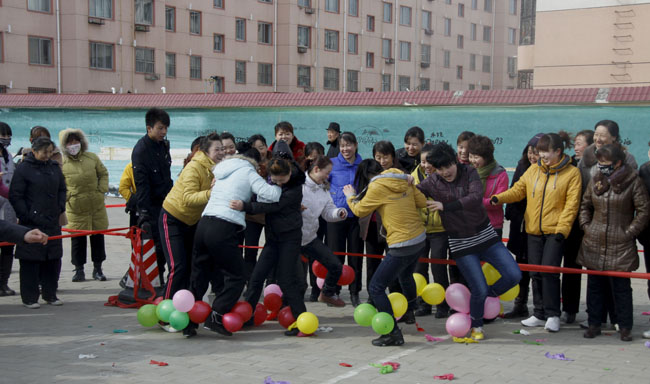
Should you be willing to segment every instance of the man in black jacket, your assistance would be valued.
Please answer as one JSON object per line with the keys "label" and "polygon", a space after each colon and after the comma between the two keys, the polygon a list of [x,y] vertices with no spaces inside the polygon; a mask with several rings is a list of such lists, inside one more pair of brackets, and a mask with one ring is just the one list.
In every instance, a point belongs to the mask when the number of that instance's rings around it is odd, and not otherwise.
{"label": "man in black jacket", "polygon": [[146,124],[147,134],[138,140],[132,152],[131,158],[136,188],[135,196],[138,215],[138,225],[146,231],[154,240],[161,285],[164,285],[164,272],[166,263],[158,229],[158,219],[162,206],[163,201],[173,185],[170,168],[172,163],[169,147],[169,142],[165,139],[170,122],[169,115],[163,110],[156,108],[152,108],[146,112]]}
{"label": "man in black jacket", "polygon": [[328,140],[327,144],[330,146],[327,153],[327,157],[330,158],[337,157],[340,152],[339,147],[340,126],[337,122],[331,122],[327,129],[327,134]]}
{"label": "man in black jacket", "polygon": [[38,229],[31,229],[20,225],[14,224],[4,220],[0,220],[0,242],[10,242],[15,244],[23,242],[26,243],[38,243],[46,245],[47,243],[48,236]]}

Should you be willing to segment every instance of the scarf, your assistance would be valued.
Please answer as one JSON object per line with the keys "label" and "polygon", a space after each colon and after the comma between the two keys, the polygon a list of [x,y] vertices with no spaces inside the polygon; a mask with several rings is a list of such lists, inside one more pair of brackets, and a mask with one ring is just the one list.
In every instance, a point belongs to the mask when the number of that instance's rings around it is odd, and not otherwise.
{"label": "scarf", "polygon": [[485,191],[487,178],[495,168],[497,164],[495,159],[494,161],[494,158],[491,162],[477,169],[477,171],[481,180],[481,182],[483,186],[483,190]]}

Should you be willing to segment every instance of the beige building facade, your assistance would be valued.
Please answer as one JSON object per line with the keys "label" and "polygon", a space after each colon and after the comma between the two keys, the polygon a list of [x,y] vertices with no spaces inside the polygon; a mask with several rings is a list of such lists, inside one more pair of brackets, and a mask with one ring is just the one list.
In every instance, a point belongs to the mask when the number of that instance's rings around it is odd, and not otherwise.
{"label": "beige building facade", "polygon": [[519,0],[175,0],[0,0],[0,92],[13,93],[162,93],[378,91],[425,90],[513,89],[517,82],[516,57],[519,38]]}

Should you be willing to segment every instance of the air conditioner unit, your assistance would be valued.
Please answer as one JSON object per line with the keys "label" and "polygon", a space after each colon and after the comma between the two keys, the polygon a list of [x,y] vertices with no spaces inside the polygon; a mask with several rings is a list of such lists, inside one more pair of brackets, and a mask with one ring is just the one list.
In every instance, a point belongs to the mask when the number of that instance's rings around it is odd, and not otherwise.
{"label": "air conditioner unit", "polygon": [[433,35],[433,30],[427,28],[427,29],[424,30],[424,32],[425,34],[431,36],[429,35]]}
{"label": "air conditioner unit", "polygon": [[308,86],[305,86],[304,88],[303,86],[304,92],[309,93],[309,92],[313,92],[313,88]]}
{"label": "air conditioner unit", "polygon": [[145,76],[145,80],[155,81],[160,79],[160,75],[158,74],[146,74]]}
{"label": "air conditioner unit", "polygon": [[305,13],[308,14],[313,14],[315,13],[315,9],[310,7],[311,8],[305,8]]}
{"label": "air conditioner unit", "polygon": [[150,30],[150,26],[145,24],[135,24],[135,31],[144,32],[149,32]]}
{"label": "air conditioner unit", "polygon": [[421,68],[428,68],[430,67],[430,63],[428,62],[421,62],[420,64]]}
{"label": "air conditioner unit", "polygon": [[88,20],[88,22],[89,24],[104,25],[105,23],[104,19],[100,18],[93,17],[89,17]]}
{"label": "air conditioner unit", "polygon": [[395,62],[394,58],[386,58],[385,61],[386,64],[394,64]]}
{"label": "air conditioner unit", "polygon": [[306,53],[307,51],[307,47],[302,46],[298,46],[297,49],[298,53]]}

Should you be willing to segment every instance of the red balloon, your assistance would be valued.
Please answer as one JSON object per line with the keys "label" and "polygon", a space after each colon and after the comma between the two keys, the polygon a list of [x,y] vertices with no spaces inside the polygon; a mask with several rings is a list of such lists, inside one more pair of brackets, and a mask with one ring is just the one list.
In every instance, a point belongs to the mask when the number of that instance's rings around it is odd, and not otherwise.
{"label": "red balloon", "polygon": [[327,275],[328,271],[320,262],[316,261],[314,261],[312,265],[312,271],[316,276],[324,279]]}
{"label": "red balloon", "polygon": [[248,302],[244,301],[238,301],[233,307],[231,311],[232,313],[236,313],[240,315],[242,318],[244,322],[246,322],[251,318],[253,314],[253,310],[251,305]]}
{"label": "red balloon", "polygon": [[205,321],[212,311],[211,307],[208,303],[198,300],[200,301],[195,301],[193,308],[188,312],[189,317],[192,322],[198,324],[205,322]]}
{"label": "red balloon", "polygon": [[285,328],[287,328],[296,321],[289,306],[286,306],[279,311],[278,316],[278,321],[281,326]]}
{"label": "red balloon", "polygon": [[266,307],[262,304],[258,303],[255,310],[254,315],[254,322],[255,326],[258,326],[262,324],[266,321],[267,315],[267,311]]}
{"label": "red balloon", "polygon": [[269,309],[272,312],[276,312],[281,308],[282,304],[282,298],[277,294],[269,294],[264,297],[264,304],[268,310]]}
{"label": "red balloon", "polygon": [[277,320],[278,312],[276,311],[271,311],[273,312],[269,312],[266,318],[267,321],[272,321]]}
{"label": "red balloon", "polygon": [[352,283],[354,281],[355,277],[355,272],[353,268],[347,265],[343,265],[343,267],[341,275],[337,283],[339,285],[348,285]]}
{"label": "red balloon", "polygon": [[223,315],[222,321],[225,329],[233,333],[239,331],[242,327],[244,322],[239,314],[233,313],[231,312]]}
{"label": "red balloon", "polygon": [[164,300],[164,297],[162,296],[158,296],[160,297],[155,298],[153,302],[154,305],[157,305]]}

